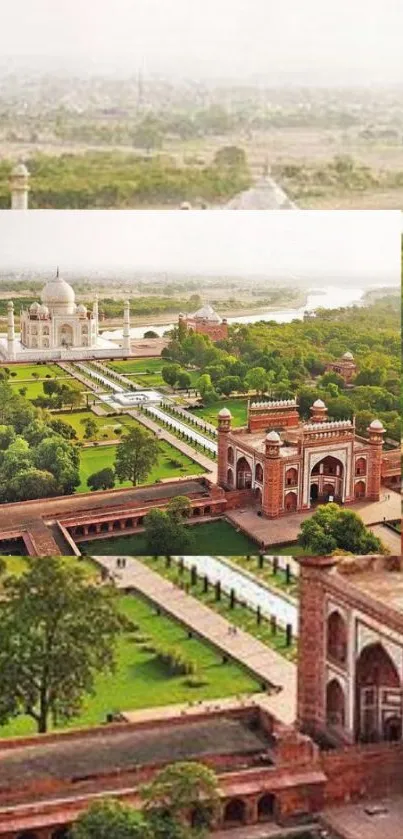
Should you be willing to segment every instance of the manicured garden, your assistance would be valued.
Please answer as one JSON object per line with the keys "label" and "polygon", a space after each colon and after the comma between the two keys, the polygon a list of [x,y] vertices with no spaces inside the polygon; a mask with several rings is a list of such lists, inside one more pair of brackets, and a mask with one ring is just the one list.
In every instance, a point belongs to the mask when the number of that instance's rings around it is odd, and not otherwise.
{"label": "manicured garden", "polygon": [[55,378],[66,377],[66,372],[61,368],[54,364],[14,364],[8,366],[10,373],[10,382],[24,380],[30,380],[38,378]]}
{"label": "manicured garden", "polygon": [[[160,455],[158,463],[152,470],[147,479],[147,484],[151,484],[158,480],[166,478],[175,478],[203,474],[205,469],[165,441],[159,441]],[[109,467],[113,467],[115,460],[117,445],[112,445],[84,447],[80,452],[80,474],[81,482],[76,492],[88,492],[87,479],[93,473]],[[132,484],[126,481],[122,483],[117,482],[115,487],[128,487]]]}
{"label": "manicured garden", "polygon": [[72,427],[75,431],[77,435],[77,439],[81,441],[84,439],[85,425],[85,420],[93,420],[97,427],[96,432],[85,440],[89,442],[94,441],[111,440],[115,440],[129,428],[137,424],[135,420],[128,416],[107,416],[101,417],[88,410],[79,410],[81,411],[53,412],[52,417],[59,419]]}
{"label": "manicured garden", "polygon": [[235,427],[246,425],[247,419],[247,399],[243,398],[235,399],[220,400],[211,405],[196,409],[192,412],[197,416],[202,417],[215,426],[217,426],[217,416],[220,410],[224,407],[228,409],[232,415],[232,425]]}
{"label": "manicured garden", "polygon": [[[143,708],[221,698],[232,695],[253,693],[259,690],[259,684],[244,669],[232,662],[223,663],[221,656],[206,644],[188,636],[187,631],[171,619],[157,614],[155,608],[139,598],[132,595],[120,596],[120,607],[122,612],[133,624],[132,630],[124,633],[118,643],[117,665],[115,673],[101,676],[96,679],[95,694],[86,700],[84,709],[78,718],[71,722],[71,726],[95,725],[104,722],[108,713]],[[173,675],[155,654],[160,646],[174,648],[193,661],[197,672],[191,679],[185,675]],[[10,736],[35,732],[35,727],[30,717],[19,717],[0,729],[0,736]],[[200,686],[191,686],[191,682]]]}
{"label": "manicured garden", "polygon": [[[29,400],[33,400],[40,396],[44,396],[43,381],[32,381],[16,380],[10,379],[9,383],[11,387],[17,394],[22,390],[25,397]],[[73,377],[64,377],[62,382],[73,386],[75,390],[83,391],[86,389],[83,384]]]}
{"label": "manicured garden", "polygon": [[[241,532],[236,530],[230,523],[224,520],[217,520],[191,526],[193,537],[193,547],[190,551],[191,554],[198,555],[206,554],[231,556],[256,552],[258,547],[251,539]],[[117,554],[139,556],[147,554],[146,544],[144,534],[140,533],[136,535],[111,537],[110,539],[95,540],[80,543],[80,550],[91,555],[113,555]]]}

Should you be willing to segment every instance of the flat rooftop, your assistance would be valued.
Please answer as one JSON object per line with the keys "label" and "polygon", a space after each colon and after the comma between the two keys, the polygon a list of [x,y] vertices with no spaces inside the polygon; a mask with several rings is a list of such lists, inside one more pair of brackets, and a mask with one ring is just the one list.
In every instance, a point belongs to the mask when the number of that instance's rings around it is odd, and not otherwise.
{"label": "flat rooftop", "polygon": [[[235,429],[232,433],[237,442],[243,443],[263,456],[265,452],[265,440],[267,435],[267,431],[258,431],[248,432],[246,428],[241,430]],[[280,448],[280,456],[286,458],[297,455],[298,453],[298,448],[294,445],[287,444],[282,433],[279,433],[284,445]]]}
{"label": "flat rooftop", "polygon": [[372,557],[357,557],[351,558],[346,557],[337,567],[337,572],[340,576],[347,577],[350,584],[379,602],[403,615],[403,566],[402,558]]}
{"label": "flat rooftop", "polygon": [[233,718],[228,720],[223,716],[205,720],[190,720],[177,725],[168,723],[144,729],[136,729],[122,723],[122,730],[105,730],[70,738],[62,736],[54,742],[46,742],[38,737],[38,743],[2,749],[0,744],[0,793],[13,788],[29,787],[37,781],[41,786],[53,779],[61,782],[78,781],[150,764],[186,760],[199,759],[206,755],[231,754],[254,755],[264,753],[270,746],[269,740],[261,729],[252,729],[247,720]]}

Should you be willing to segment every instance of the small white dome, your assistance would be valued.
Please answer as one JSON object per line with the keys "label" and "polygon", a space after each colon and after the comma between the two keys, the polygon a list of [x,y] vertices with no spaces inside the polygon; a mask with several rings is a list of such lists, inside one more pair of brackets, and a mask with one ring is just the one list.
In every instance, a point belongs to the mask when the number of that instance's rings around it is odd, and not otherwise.
{"label": "small white dome", "polygon": [[20,162],[13,167],[12,172],[12,176],[24,177],[28,177],[29,176],[29,172],[27,168],[24,163]]}
{"label": "small white dome", "polygon": [[266,436],[266,441],[274,443],[274,442],[277,443],[281,442],[281,439],[279,435],[276,431],[272,430]]}
{"label": "small white dome", "polygon": [[232,418],[232,416],[229,410],[225,407],[224,407],[219,411],[218,416],[220,418]]}
{"label": "small white dome", "polygon": [[42,303],[39,307],[38,312],[40,315],[46,316],[49,314],[49,310],[47,306],[43,304]]}
{"label": "small white dome", "polygon": [[185,201],[181,203],[180,208],[182,210],[191,210],[192,205],[191,204],[190,202]]}
{"label": "small white dome", "polygon": [[39,303],[36,301],[30,305],[29,311],[35,314],[39,312],[40,308],[41,308]]}
{"label": "small white dome", "polygon": [[374,419],[370,424],[369,428],[373,430],[385,430],[381,421],[377,419]]}
{"label": "small white dome", "polygon": [[81,315],[86,315],[87,313],[87,307],[83,304],[79,304],[77,307],[77,313]]}
{"label": "small white dome", "polygon": [[348,351],[343,354],[342,358],[346,360],[354,360],[353,354],[349,351]]}
{"label": "small white dome", "polygon": [[312,408],[320,408],[322,409],[326,407],[325,403],[320,399],[317,399],[313,404]]}

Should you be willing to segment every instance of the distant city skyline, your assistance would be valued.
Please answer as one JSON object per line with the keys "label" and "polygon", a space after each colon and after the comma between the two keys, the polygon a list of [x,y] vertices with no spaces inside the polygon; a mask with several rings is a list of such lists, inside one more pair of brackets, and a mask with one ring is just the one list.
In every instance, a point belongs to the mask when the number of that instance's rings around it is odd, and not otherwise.
{"label": "distant city skyline", "polygon": [[187,0],[114,0],[98,0],[95,11],[91,3],[84,4],[78,0],[14,0],[3,15],[0,33],[0,52],[3,66],[12,67],[22,63],[28,67],[37,64],[50,72],[69,68],[78,72],[135,73],[142,69],[146,74],[160,73],[179,78],[209,79],[214,78],[241,79],[252,78],[293,83],[350,85],[397,84],[403,82],[403,64],[401,52],[401,33],[403,29],[403,4],[398,0],[343,0],[324,3],[319,0],[282,0]]}
{"label": "distant city skyline", "polygon": [[55,271],[58,264],[62,272],[92,272],[121,271],[218,275],[249,278],[260,276],[288,282],[340,283],[350,280],[361,285],[381,284],[396,285],[400,284],[400,250],[401,214],[397,211],[280,211],[276,212],[250,211],[170,211],[23,211],[0,211],[0,271]]}

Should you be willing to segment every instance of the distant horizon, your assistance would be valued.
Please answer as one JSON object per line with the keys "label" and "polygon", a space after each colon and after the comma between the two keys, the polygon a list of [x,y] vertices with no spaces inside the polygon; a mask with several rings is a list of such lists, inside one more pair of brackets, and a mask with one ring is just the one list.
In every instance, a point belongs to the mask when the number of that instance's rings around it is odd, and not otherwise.
{"label": "distant horizon", "polygon": [[177,0],[108,0],[97,0],[96,15],[91,4],[84,4],[79,0],[14,0],[3,17],[0,32],[0,55],[9,63],[27,62],[56,69],[61,66],[91,68],[91,72],[130,72],[161,73],[170,77],[196,79],[226,78],[295,79],[336,86],[394,84],[403,82],[403,66],[401,56],[401,33],[403,29],[403,6],[399,0],[333,0],[324,4],[321,0],[255,0]]}
{"label": "distant horizon", "polygon": [[277,283],[297,283],[332,286],[347,281],[361,285],[400,285],[400,257],[401,215],[399,211],[207,211],[69,211],[31,210],[24,212],[5,210],[0,212],[0,272],[54,272],[59,264],[61,273],[82,273],[84,280],[86,272],[168,274],[251,279],[264,277]]}

